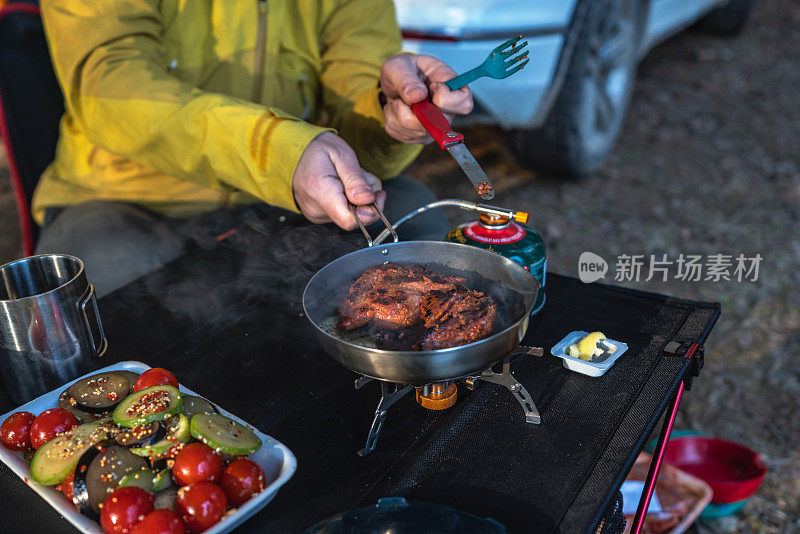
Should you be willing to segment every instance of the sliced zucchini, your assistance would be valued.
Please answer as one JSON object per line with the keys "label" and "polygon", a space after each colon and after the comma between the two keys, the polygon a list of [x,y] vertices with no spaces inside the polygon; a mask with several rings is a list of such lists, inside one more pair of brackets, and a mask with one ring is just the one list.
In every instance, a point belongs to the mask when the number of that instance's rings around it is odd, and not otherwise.
{"label": "sliced zucchini", "polygon": [[182,407],[181,394],[177,388],[167,385],[157,385],[140,390],[128,396],[119,403],[113,413],[113,420],[118,426],[129,428],[143,426],[151,422],[163,420],[181,411]]}
{"label": "sliced zucchini", "polygon": [[198,396],[183,394],[182,399],[183,404],[182,413],[190,420],[195,415],[203,413],[219,413],[219,412],[215,405],[203,398]]}
{"label": "sliced zucchini", "polygon": [[191,439],[189,420],[183,414],[179,414],[162,423],[167,426],[166,434],[165,438],[160,441],[149,446],[131,448],[130,451],[139,456],[147,457],[153,460],[161,459],[175,455],[180,448]]}
{"label": "sliced zucchini", "polygon": [[152,491],[157,492],[164,490],[168,488],[173,485],[172,473],[170,469],[163,469],[155,474],[153,478],[153,486]]}
{"label": "sliced zucchini", "polygon": [[247,427],[221,414],[199,414],[192,417],[190,428],[192,436],[217,451],[235,455],[248,455],[259,449],[262,444],[261,440]]}
{"label": "sliced zucchini", "polygon": [[71,430],[56,436],[41,446],[36,452],[31,462],[30,469],[31,478],[36,482],[43,485],[56,485],[68,477],[75,468],[84,452],[100,441],[106,438],[107,433],[103,422],[92,422],[83,424]]}
{"label": "sliced zucchini", "polygon": [[89,376],[74,383],[67,390],[75,401],[78,408],[87,412],[93,413],[107,411],[127,397],[130,391],[130,385],[127,378],[114,372],[105,372]]}
{"label": "sliced zucchini", "polygon": [[126,474],[120,481],[118,487],[133,486],[141,488],[149,493],[153,493],[154,489],[154,474],[152,470],[148,468],[144,468],[144,469]]}

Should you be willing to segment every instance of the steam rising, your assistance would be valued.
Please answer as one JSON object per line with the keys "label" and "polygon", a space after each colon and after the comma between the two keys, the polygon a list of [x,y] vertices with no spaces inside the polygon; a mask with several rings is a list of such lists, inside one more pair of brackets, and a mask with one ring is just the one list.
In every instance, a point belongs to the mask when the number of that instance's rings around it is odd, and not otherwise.
{"label": "steam rising", "polygon": [[[315,283],[305,307],[311,320],[318,325],[325,319],[338,316],[338,306],[352,283],[369,267],[388,260],[422,265],[436,271],[466,278],[468,287],[482,291],[492,297],[499,308],[494,332],[498,333],[520,320],[535,297],[535,290],[520,292],[499,281],[508,280],[516,286],[523,287],[529,283],[508,272],[490,272],[498,267],[497,261],[479,261],[475,265],[457,255],[447,265],[425,260],[418,247],[395,249],[382,255],[383,245],[376,246],[368,258],[344,256],[365,246],[363,235],[341,231],[332,225],[311,225],[301,216],[289,215],[283,210],[260,206],[242,210],[231,210],[220,220],[219,212],[210,215],[209,221],[193,222],[194,227],[187,231],[194,243],[189,248],[215,249],[213,254],[189,254],[173,262],[169,269],[163,269],[141,279],[141,289],[176,318],[184,318],[217,330],[238,321],[252,309],[262,314],[266,308],[276,311],[264,316],[264,325],[279,334],[284,330],[287,337],[297,336],[297,322],[284,320],[287,313],[299,318],[303,312],[303,290],[314,274],[334,260],[345,257],[326,270],[327,276]],[[238,229],[221,243],[217,238],[232,228]],[[358,344],[374,344],[373,340],[361,339]]]}
{"label": "steam rising", "polygon": [[[257,216],[247,213],[243,223],[240,217],[222,222],[214,220],[208,223],[208,227],[192,228],[194,245],[204,249],[218,248],[215,254],[201,255],[202,269],[192,266],[191,274],[178,272],[175,268],[163,270],[160,276],[144,277],[145,290],[158,298],[160,304],[177,317],[186,317],[196,322],[213,326],[221,326],[238,320],[247,309],[264,302],[280,302],[280,307],[297,310],[298,316],[302,311],[302,293],[307,282],[322,266],[339,257],[364,246],[364,240],[360,235],[348,234],[332,226],[311,225],[301,216],[286,216],[286,212],[270,208],[257,210]],[[236,232],[220,243],[216,237],[237,226]],[[168,283],[164,283],[163,277],[170,277]],[[179,267],[183,259],[173,265]]]}

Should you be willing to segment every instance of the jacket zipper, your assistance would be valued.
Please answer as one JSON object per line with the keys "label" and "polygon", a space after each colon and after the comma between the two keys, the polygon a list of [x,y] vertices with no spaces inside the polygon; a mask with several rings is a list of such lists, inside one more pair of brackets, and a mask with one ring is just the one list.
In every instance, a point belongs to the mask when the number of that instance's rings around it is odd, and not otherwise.
{"label": "jacket zipper", "polygon": [[255,59],[253,87],[251,93],[251,102],[258,102],[260,98],[263,82],[266,46],[267,30],[266,24],[267,22],[267,0],[257,0],[258,8],[258,15],[257,38]]}

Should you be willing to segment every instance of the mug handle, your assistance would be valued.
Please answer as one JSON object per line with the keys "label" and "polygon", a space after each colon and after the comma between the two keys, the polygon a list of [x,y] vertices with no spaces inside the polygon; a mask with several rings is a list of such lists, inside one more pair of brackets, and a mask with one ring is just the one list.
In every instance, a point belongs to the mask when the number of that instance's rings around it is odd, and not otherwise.
{"label": "mug handle", "polygon": [[[92,284],[88,284],[85,294],[79,301],[79,306],[82,312],[84,323],[90,338],[94,352],[94,356],[98,358],[105,354],[108,344],[100,318],[95,292]],[[90,306],[92,310],[87,310]]]}

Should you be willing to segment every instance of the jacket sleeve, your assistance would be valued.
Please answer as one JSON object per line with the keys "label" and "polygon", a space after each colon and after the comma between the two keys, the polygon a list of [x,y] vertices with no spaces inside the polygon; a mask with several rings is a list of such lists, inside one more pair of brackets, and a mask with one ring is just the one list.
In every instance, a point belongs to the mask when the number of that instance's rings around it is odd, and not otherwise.
{"label": "jacket sleeve", "polygon": [[388,57],[400,51],[401,39],[392,0],[344,0],[328,18],[322,31],[323,48],[322,55],[323,68],[321,76],[323,105],[330,119],[330,123],[355,151],[362,167],[382,179],[396,176],[418,156],[423,146],[403,144],[390,137],[384,130],[384,114],[379,102],[379,81],[381,66]]}
{"label": "jacket sleeve", "polygon": [[171,176],[214,188],[233,188],[245,191],[273,205],[296,211],[291,185],[294,169],[307,144],[326,129],[309,124],[281,111],[221,94],[203,91],[170,75],[162,40],[163,26],[156,0],[99,1],[95,0],[41,0],[42,13],[56,74],[64,94],[68,115],[95,145]]}

